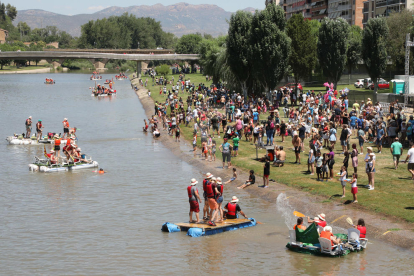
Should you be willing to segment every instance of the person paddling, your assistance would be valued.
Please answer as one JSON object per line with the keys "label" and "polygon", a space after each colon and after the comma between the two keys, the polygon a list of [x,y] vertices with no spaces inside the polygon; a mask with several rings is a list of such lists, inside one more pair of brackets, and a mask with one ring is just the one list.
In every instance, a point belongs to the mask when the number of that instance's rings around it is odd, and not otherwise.
{"label": "person paddling", "polygon": [[59,138],[58,134],[55,134],[54,136],[54,140],[52,142],[54,145],[55,156],[57,156],[57,158],[60,158],[60,149],[61,141],[62,141],[60,137]]}
{"label": "person paddling", "polygon": [[[187,187],[187,191],[189,199],[190,209],[189,216],[190,220],[189,221],[190,223],[194,223],[194,222],[198,223],[200,222],[199,215],[199,201],[200,203],[202,202],[198,192],[198,190],[195,185],[199,182],[197,180],[193,178],[191,181],[190,186]],[[194,211],[196,217],[196,221],[195,222],[192,218],[193,214]]]}

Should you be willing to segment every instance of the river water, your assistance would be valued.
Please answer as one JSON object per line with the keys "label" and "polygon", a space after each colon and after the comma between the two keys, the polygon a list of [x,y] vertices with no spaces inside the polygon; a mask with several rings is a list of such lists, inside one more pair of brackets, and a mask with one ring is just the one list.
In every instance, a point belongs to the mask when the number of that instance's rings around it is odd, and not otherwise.
{"label": "river water", "polygon": [[[287,251],[285,246],[288,241],[288,229],[283,215],[290,210],[277,210],[276,202],[271,204],[240,191],[229,188],[225,190],[225,200],[229,200],[233,194],[240,198],[240,205],[246,214],[264,223],[255,227],[206,237],[190,238],[184,232],[168,234],[159,231],[164,222],[183,222],[188,220],[188,205],[186,189],[191,178],[195,177],[201,182],[203,173],[173,155],[164,146],[141,131],[145,114],[137,96],[131,89],[129,81],[119,81],[114,84],[118,94],[111,98],[91,98],[89,87],[94,85],[87,74],[53,74],[56,85],[43,85],[44,80],[48,75],[36,75],[0,75],[0,137],[4,137],[0,145],[0,268],[0,275],[157,275],[169,273],[187,275],[197,273],[203,275],[210,273],[253,275],[298,274],[321,275],[414,275],[412,251],[402,249],[371,239],[367,251],[334,259],[316,257]],[[62,118],[67,117],[72,127],[78,127],[78,144],[84,152],[92,156],[108,173],[101,175],[94,173],[94,169],[50,174],[28,172],[28,165],[35,155],[42,156],[43,146],[9,146],[4,138],[15,133],[24,133],[24,120],[31,115],[35,121],[42,119],[46,132],[62,132]],[[103,75],[104,80],[114,75]]]}

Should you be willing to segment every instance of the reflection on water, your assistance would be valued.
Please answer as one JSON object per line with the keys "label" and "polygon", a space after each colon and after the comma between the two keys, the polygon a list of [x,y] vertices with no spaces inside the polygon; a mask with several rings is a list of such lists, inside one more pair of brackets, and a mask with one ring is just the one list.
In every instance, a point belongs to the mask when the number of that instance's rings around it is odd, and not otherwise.
{"label": "reflection on water", "polygon": [[[187,275],[197,273],[268,275],[280,274],[343,275],[397,274],[402,271],[407,275],[412,274],[413,252],[391,247],[372,239],[367,251],[337,259],[322,258],[287,251],[285,246],[288,241],[288,229],[284,220],[291,222],[292,217],[286,218],[282,209],[242,192],[226,188],[225,199],[229,200],[233,194],[238,195],[243,211],[265,224],[208,237],[191,238],[182,233],[163,233],[159,230],[164,222],[182,222],[188,219],[188,202],[186,188],[191,178],[202,179],[202,175],[187,163],[176,158],[160,143],[141,132],[144,112],[136,96],[130,88],[129,82],[114,82],[118,95],[111,99],[90,97],[89,87],[94,84],[86,74],[55,74],[56,84],[47,86],[42,83],[46,75],[22,75],[0,76],[0,109],[3,115],[0,121],[0,138],[24,131],[24,120],[32,114],[34,120],[42,119],[45,126],[45,132],[62,132],[62,118],[67,117],[71,125],[79,127],[78,143],[86,153],[92,156],[108,173],[100,175],[88,170],[51,174],[29,173],[27,165],[35,155],[42,155],[43,146],[7,146],[5,139],[0,145],[0,192],[0,246],[1,250],[0,269],[2,275],[43,274],[49,275],[64,274],[101,275],[173,273]],[[103,75],[104,79],[113,75]]]}

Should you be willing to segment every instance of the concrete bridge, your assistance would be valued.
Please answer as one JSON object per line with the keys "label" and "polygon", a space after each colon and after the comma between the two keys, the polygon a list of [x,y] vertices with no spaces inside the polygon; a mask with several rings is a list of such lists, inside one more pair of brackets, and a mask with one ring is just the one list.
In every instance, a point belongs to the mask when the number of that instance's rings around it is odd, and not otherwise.
{"label": "concrete bridge", "polygon": [[142,70],[142,63],[157,60],[167,60],[188,61],[199,60],[199,56],[195,54],[179,54],[171,53],[172,50],[141,50],[105,49],[94,49],[90,50],[88,49],[62,50],[35,51],[5,52],[0,52],[0,59],[46,60],[50,63],[53,63],[54,67],[60,66],[67,59],[86,59],[91,61],[97,70],[104,68],[106,63],[110,60],[116,59],[137,61],[137,71],[139,75]]}

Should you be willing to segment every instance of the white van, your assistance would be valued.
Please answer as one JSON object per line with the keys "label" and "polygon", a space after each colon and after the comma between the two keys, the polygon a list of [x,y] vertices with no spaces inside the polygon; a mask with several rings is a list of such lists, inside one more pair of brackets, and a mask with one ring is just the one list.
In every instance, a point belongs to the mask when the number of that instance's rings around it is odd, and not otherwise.
{"label": "white van", "polygon": [[364,81],[364,87],[365,89],[369,89],[369,85],[370,86],[372,82],[371,78],[365,78]]}

